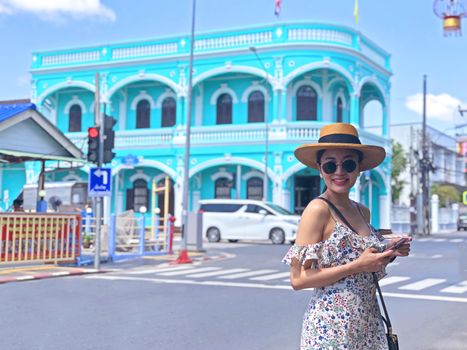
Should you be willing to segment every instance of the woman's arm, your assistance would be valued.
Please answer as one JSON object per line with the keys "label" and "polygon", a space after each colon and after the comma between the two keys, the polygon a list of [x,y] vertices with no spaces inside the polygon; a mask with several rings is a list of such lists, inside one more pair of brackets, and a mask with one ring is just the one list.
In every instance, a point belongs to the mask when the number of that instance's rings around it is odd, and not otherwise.
{"label": "woman's arm", "polygon": [[[311,268],[312,261],[308,259],[302,267],[298,260],[294,259],[291,265],[291,271],[290,276],[291,284],[294,290],[299,290],[307,288],[317,288],[330,285],[350,275],[361,272],[373,272],[380,271],[387,262],[388,257],[393,255],[393,251],[387,251],[379,254],[375,249],[370,248],[364,251],[358,259],[350,263],[339,266],[327,268]],[[330,213],[326,204],[318,200],[311,201],[303,213],[298,230],[296,244],[300,246],[304,246],[320,242],[330,219]]]}

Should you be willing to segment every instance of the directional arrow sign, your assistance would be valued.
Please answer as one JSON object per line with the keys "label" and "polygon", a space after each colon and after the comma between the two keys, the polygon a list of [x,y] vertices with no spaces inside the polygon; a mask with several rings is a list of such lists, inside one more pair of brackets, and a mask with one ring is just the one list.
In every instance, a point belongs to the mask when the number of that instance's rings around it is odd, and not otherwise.
{"label": "directional arrow sign", "polygon": [[91,197],[96,197],[111,196],[111,168],[91,168],[89,173],[88,190],[88,195]]}

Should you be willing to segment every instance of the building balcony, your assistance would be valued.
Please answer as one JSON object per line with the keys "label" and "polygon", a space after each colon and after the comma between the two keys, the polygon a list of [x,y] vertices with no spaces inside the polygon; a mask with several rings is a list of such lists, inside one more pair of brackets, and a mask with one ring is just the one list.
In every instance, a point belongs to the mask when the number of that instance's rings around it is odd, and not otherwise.
{"label": "building balcony", "polygon": [[[338,25],[319,23],[279,23],[274,25],[254,27],[238,30],[230,30],[208,33],[197,34],[195,38],[195,54],[208,54],[245,49],[254,46],[259,48],[273,47],[279,45],[301,45],[332,46],[349,49],[365,56],[381,67],[390,70],[390,55],[360,33],[349,27]],[[111,64],[133,61],[142,61],[183,57],[189,55],[190,43],[190,35],[185,35],[168,37],[151,40],[143,40],[61,50],[39,51],[33,53],[32,72],[67,67],[78,67]]]}
{"label": "building balcony", "polygon": [[[241,145],[264,144],[266,137],[266,127],[264,123],[233,125],[197,126],[191,128],[191,147],[197,147],[219,145]],[[184,127],[180,128],[175,127],[163,129],[146,129],[115,131],[115,150],[136,150],[162,148],[184,147],[186,139],[186,132]],[[268,131],[268,141],[270,145],[287,143],[293,145],[308,142],[318,142],[321,127],[328,123],[320,122],[291,122],[286,124],[269,124]],[[376,145],[383,147],[390,152],[390,143],[388,139],[362,129],[359,132],[362,143]],[[67,133],[66,136],[79,148],[85,153],[87,152],[87,133]]]}

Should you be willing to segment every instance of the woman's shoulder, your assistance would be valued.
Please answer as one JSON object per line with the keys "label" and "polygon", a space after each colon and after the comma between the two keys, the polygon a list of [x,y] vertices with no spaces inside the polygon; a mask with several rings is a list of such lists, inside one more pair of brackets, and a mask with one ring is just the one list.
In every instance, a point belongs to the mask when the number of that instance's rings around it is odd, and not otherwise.
{"label": "woman's shoulder", "polygon": [[311,200],[303,212],[301,221],[309,222],[315,224],[312,226],[324,226],[329,220],[331,215],[329,209],[328,205],[323,201],[318,199]]}

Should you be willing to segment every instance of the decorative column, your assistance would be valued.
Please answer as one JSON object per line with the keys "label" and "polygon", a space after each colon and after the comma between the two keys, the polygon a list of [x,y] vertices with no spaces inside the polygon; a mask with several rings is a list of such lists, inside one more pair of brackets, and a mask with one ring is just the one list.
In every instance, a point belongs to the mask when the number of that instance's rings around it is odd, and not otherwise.
{"label": "decorative column", "polygon": [[183,118],[184,113],[185,101],[186,100],[184,95],[182,94],[177,94],[176,105],[176,124],[179,128],[180,127],[185,124],[183,124],[184,116]]}
{"label": "decorative column", "polygon": [[390,126],[389,128],[390,122],[390,107],[391,106],[387,105],[383,107],[383,116],[382,130],[382,134],[384,137],[389,139],[390,137]]}
{"label": "decorative column", "polygon": [[277,152],[275,153],[274,154],[274,173],[272,177],[273,181],[273,185],[272,202],[276,204],[281,205],[282,201],[282,180],[283,170],[282,161],[283,153],[281,152]]}
{"label": "decorative column", "polygon": [[[279,109],[281,106],[280,107],[280,102],[281,90],[274,88],[273,90],[272,103],[273,101],[272,108],[272,123],[274,124],[278,123],[280,118],[281,118]],[[266,115],[266,119],[270,116]]]}
{"label": "decorative column", "polygon": [[438,233],[439,231],[439,198],[437,194],[433,194],[431,198],[431,232],[434,233]]}
{"label": "decorative column", "polygon": [[360,98],[359,94],[355,93],[352,93],[350,99],[350,123],[357,127],[361,126],[360,125]]}
{"label": "decorative column", "polygon": [[391,229],[390,210],[391,202],[390,197],[386,194],[384,194],[379,196],[379,228],[384,229]]}
{"label": "decorative column", "polygon": [[280,112],[279,119],[280,123],[286,123],[289,119],[287,113],[287,88],[283,87],[281,90],[280,97],[280,104],[279,109],[280,107]]}

